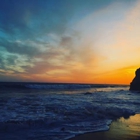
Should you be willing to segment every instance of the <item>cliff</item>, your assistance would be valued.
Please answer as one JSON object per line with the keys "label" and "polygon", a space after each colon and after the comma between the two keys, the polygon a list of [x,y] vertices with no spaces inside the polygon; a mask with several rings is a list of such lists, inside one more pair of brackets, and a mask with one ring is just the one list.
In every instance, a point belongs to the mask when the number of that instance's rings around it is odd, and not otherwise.
{"label": "cliff", "polygon": [[140,68],[135,71],[135,76],[131,83],[130,84],[130,90],[133,91],[140,91]]}

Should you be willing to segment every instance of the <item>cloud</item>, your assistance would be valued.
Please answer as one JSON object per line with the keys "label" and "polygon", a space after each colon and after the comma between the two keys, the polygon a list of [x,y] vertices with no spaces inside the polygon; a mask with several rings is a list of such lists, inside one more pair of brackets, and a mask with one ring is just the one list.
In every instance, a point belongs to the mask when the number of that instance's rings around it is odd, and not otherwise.
{"label": "cloud", "polygon": [[[138,65],[140,64],[139,61],[140,57],[138,52],[140,51],[140,44],[139,40],[140,40],[139,34],[140,30],[139,24],[140,24],[140,5],[139,7],[140,3],[139,1],[136,1],[136,3],[130,7],[132,8],[128,10],[126,15],[123,20],[120,21],[117,25],[114,31],[114,38],[115,38],[113,43],[112,44],[112,49],[114,49],[115,53],[114,57],[116,61],[116,62],[121,61],[119,63],[120,67],[132,65]],[[118,55],[119,56],[119,60],[118,57]],[[118,58],[118,61],[117,60]]]}
{"label": "cloud", "polygon": [[[139,5],[136,0],[133,4],[118,1],[111,4],[104,8],[100,9],[84,18],[80,21],[78,22],[76,27],[80,33],[83,37],[86,43],[89,42],[98,55],[106,59],[99,61],[98,66],[100,69],[98,70],[105,68],[103,69],[107,71],[110,69],[114,70],[120,67],[120,68],[127,65],[132,65],[139,59],[139,55],[136,55],[138,51],[139,41],[139,34],[138,36],[139,28],[139,21],[138,23],[139,18],[138,14],[139,8],[135,5]],[[128,26],[133,26],[133,31],[128,30]],[[134,24],[134,22],[138,22],[135,25],[130,24],[132,23]],[[136,46],[138,47],[133,47]],[[131,61],[130,59],[131,56]],[[137,52],[136,51],[137,48]]]}
{"label": "cloud", "polygon": [[[83,0],[60,1],[52,0],[41,1],[39,0],[28,0],[22,1],[10,0],[12,1],[5,0],[4,2],[0,2],[0,49],[1,53],[0,60],[0,71],[3,73],[2,76],[9,76],[9,78],[18,80],[15,74],[23,79],[31,80],[54,81],[84,81],[86,82],[91,81],[104,70],[106,73],[109,69],[113,70],[119,67],[122,67],[125,62],[120,59],[126,60],[131,53],[132,48],[126,46],[132,44],[134,40],[138,42],[139,37],[135,38],[136,32],[138,36],[137,29],[139,32],[138,23],[140,22],[135,23],[136,27],[128,24],[133,20],[134,22],[139,17],[138,12],[133,5],[130,5],[131,1],[120,1],[116,3],[112,0],[103,1]],[[119,54],[126,50],[128,48],[127,55],[119,56]],[[128,30],[132,26],[131,30],[136,30],[131,32],[132,36]],[[134,56],[134,51],[132,56],[138,59],[139,56]],[[121,48],[123,44],[126,47]],[[139,50],[138,46],[135,50]],[[121,43],[120,40],[124,40]]]}
{"label": "cloud", "polygon": [[[24,2],[21,0],[18,1],[14,0],[8,1],[10,0],[0,1],[0,30],[5,33],[10,37],[9,35],[15,36],[13,37],[16,38],[25,38],[23,39],[31,38],[33,39],[39,36],[43,36],[45,33],[56,33],[58,34],[63,33],[67,25],[68,21],[71,17],[73,14],[73,10],[75,11],[75,7],[74,10],[70,5],[67,7],[63,6],[64,1],[59,1],[59,2],[54,0],[50,1],[50,0],[45,1],[35,0],[37,1],[32,0],[28,1],[29,0],[24,0]],[[73,9],[72,11],[71,8]]]}
{"label": "cloud", "polygon": [[29,45],[29,43],[25,43],[20,41],[13,41],[5,40],[1,40],[0,42],[0,46],[6,49],[6,51],[11,53],[25,55],[31,56],[30,57],[35,55],[39,53],[40,53],[40,49],[38,48],[37,48],[30,43]]}

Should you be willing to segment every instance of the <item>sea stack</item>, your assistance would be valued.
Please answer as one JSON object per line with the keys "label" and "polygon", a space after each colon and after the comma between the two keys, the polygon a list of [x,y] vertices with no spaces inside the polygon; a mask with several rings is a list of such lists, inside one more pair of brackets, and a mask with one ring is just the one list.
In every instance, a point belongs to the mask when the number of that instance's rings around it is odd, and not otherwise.
{"label": "sea stack", "polygon": [[130,90],[133,91],[140,91],[140,68],[138,68],[135,72],[135,76],[131,83],[130,84]]}

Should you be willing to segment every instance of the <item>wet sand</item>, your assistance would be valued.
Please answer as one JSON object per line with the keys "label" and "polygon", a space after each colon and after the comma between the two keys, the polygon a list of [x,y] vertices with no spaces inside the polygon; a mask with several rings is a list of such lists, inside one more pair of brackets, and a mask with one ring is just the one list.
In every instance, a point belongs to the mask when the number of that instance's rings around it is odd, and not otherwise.
{"label": "wet sand", "polygon": [[73,138],[69,139],[70,140],[140,140],[140,114],[137,114],[133,116],[129,116],[131,117],[127,119],[121,118],[119,120],[113,121],[111,125],[110,124],[110,129],[107,131],[101,132],[89,133],[77,136]]}

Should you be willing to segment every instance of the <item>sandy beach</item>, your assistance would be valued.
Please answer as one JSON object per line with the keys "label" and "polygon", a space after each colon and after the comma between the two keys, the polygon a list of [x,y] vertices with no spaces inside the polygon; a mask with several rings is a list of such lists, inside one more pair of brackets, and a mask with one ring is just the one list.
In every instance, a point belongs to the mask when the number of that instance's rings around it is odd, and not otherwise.
{"label": "sandy beach", "polygon": [[101,132],[89,133],[77,136],[73,138],[69,139],[70,140],[140,140],[140,114],[135,114],[137,115],[131,116],[127,119],[121,118],[117,120],[112,122],[110,126],[110,129],[107,131]]}

